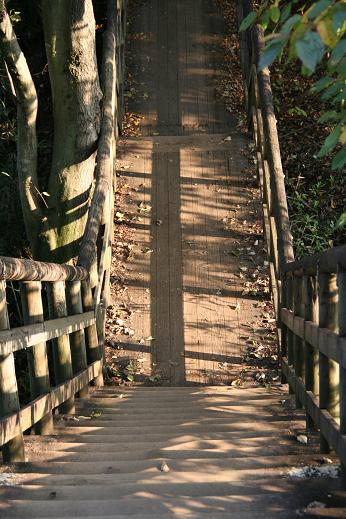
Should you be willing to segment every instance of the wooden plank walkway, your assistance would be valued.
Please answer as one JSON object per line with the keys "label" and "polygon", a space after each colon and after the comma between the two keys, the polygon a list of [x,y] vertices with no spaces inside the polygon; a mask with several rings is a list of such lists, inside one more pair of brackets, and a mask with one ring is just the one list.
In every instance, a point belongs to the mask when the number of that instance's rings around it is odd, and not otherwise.
{"label": "wooden plank walkway", "polygon": [[[131,50],[141,82],[136,99],[131,97],[131,109],[142,115],[141,136],[123,139],[120,144],[120,184],[130,186],[131,193],[119,209],[135,220],[135,240],[125,271],[113,270],[112,298],[115,309],[122,305],[131,310],[134,334],[120,340],[121,349],[111,348],[115,356],[128,355],[143,362],[145,375],[159,375],[160,387],[97,388],[88,398],[77,399],[76,417],[55,415],[55,436],[26,436],[28,464],[3,465],[0,472],[0,517],[6,519],[127,519],[184,518],[291,519],[297,516],[340,518],[346,516],[344,483],[338,475],[334,457],[318,454],[318,434],[305,431],[305,416],[292,410],[292,401],[282,387],[241,389],[218,383],[229,382],[233,370],[239,369],[248,337],[257,339],[258,299],[244,292],[244,282],[259,268],[265,271],[254,179],[243,171],[250,165],[242,151],[249,143],[215,96],[214,81],[218,79],[222,20],[211,0],[147,0],[140,2],[130,37]],[[126,277],[122,291],[114,280],[122,276]],[[327,471],[328,477],[317,477],[320,472]],[[297,441],[301,433],[308,443]],[[119,231],[116,241],[125,239]]]}
{"label": "wooden plank walkway", "polygon": [[[125,209],[131,218],[138,215],[139,203],[152,207],[149,213],[140,214],[142,221],[135,224],[136,253],[129,263],[128,290],[124,293],[127,307],[135,311],[131,324],[135,336],[118,338],[125,356],[130,354],[144,361],[145,374],[156,374],[163,383],[175,385],[186,382],[211,384],[229,380],[235,364],[240,364],[254,323],[259,314],[257,297],[244,292],[245,277],[240,269],[254,271],[258,267],[265,271],[258,196],[246,151],[249,140],[237,127],[235,120],[216,96],[215,89],[219,76],[222,57],[223,21],[213,2],[201,0],[190,1],[148,0],[140,5],[130,31],[129,55],[133,57],[135,63],[130,70],[136,91],[131,94],[129,109],[142,117],[140,128],[141,136],[121,140],[118,155],[121,176],[132,192]],[[113,297],[115,306],[123,300]],[[155,339],[146,341],[147,336]]]}

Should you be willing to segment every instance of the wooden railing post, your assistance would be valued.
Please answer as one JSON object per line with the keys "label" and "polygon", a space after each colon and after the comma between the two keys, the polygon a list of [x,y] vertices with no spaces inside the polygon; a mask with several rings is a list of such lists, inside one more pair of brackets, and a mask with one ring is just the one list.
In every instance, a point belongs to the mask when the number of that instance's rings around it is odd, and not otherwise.
{"label": "wooden railing post", "polygon": [[[76,374],[87,368],[87,361],[85,337],[84,330],[78,330],[70,334],[70,341],[73,373]],[[74,315],[83,313],[81,290],[81,281],[66,282],[66,295],[68,314],[70,315]],[[84,397],[88,395],[88,385],[78,393],[80,397]]]}
{"label": "wooden railing post", "polygon": [[[334,419],[339,417],[339,373],[338,364],[334,361],[330,359],[320,351],[319,354],[319,389],[320,409],[326,409]],[[332,274],[319,272],[318,276],[319,294],[319,328],[327,328],[333,331],[337,331],[338,326],[337,319],[337,296],[336,275]],[[321,453],[328,453],[330,448],[326,439],[321,433],[320,438]]]}
{"label": "wooden railing post", "polygon": [[[319,375],[319,357],[317,349],[315,348],[307,342],[305,342],[305,387],[307,391],[311,391],[316,396],[318,395],[319,387],[319,383],[318,379]],[[316,323],[318,318],[317,295],[317,283],[316,277],[314,277],[304,274],[303,279],[303,297],[304,317],[305,321],[310,321]],[[313,420],[307,413],[306,420],[306,428],[314,428],[315,425]]]}
{"label": "wooden railing post", "polygon": [[[293,275],[286,275],[286,284],[285,282],[286,290],[286,305],[289,310],[293,310]],[[291,366],[294,364],[294,360],[293,339],[293,332],[287,327],[287,349],[288,365]]]}
{"label": "wooden railing post", "polygon": [[[52,340],[53,348],[53,358],[56,383],[60,384],[69,380],[73,377],[70,343],[69,335],[64,335]],[[62,280],[58,282],[48,283],[46,285],[48,296],[49,314],[51,319],[66,317],[67,315],[67,311],[65,291],[65,284]],[[59,412],[62,414],[75,414],[75,409],[74,396],[59,406]]]}
{"label": "wooden railing post", "polygon": [[[95,323],[85,329],[86,347],[87,359],[89,364],[90,364],[98,360],[102,359],[103,355],[102,349],[99,343],[96,324]],[[91,311],[93,308],[93,298],[89,280],[82,281],[82,299],[84,311]],[[104,386],[103,374],[102,373],[97,377],[95,378],[94,383],[97,386]]]}
{"label": "wooden railing post", "polygon": [[[339,269],[337,278],[339,299],[338,311],[339,331],[339,337],[346,337],[346,271]],[[339,388],[340,410],[340,435],[346,435],[346,369],[340,364],[339,371]]]}
{"label": "wooden railing post", "polygon": [[[294,367],[294,371],[296,376],[302,379],[304,378],[304,355],[303,342],[301,338],[295,333],[293,335],[293,347]],[[293,281],[293,310],[295,315],[302,317],[302,280],[299,276],[294,276]],[[296,404],[296,408],[301,408],[302,404],[298,397],[297,393],[295,396]]]}
{"label": "wooden railing post", "polygon": [[[13,413],[17,413],[20,409],[13,353],[0,357],[0,418],[4,417]],[[21,430],[18,435],[6,444],[2,446],[2,454],[4,462],[20,462],[25,461],[24,444],[23,435]],[[9,329],[9,324],[6,297],[6,281],[0,281],[0,329],[3,330]]]}
{"label": "wooden railing post", "polygon": [[[50,383],[46,343],[44,342],[27,349],[27,354],[29,371],[31,394],[32,399],[44,394],[50,393]],[[22,282],[20,286],[23,311],[24,320],[24,324],[31,324],[42,323],[44,319],[43,314],[43,310],[41,290],[41,281],[30,281],[28,282]],[[53,419],[51,409],[35,426],[35,430],[36,434],[51,434],[53,431]]]}

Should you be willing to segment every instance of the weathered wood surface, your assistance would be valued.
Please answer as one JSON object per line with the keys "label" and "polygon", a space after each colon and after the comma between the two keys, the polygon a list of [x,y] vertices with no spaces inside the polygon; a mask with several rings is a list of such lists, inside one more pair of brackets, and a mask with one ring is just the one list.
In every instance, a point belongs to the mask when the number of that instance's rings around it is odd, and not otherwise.
{"label": "weathered wood surface", "polygon": [[[280,152],[280,148],[277,130],[273,99],[268,68],[265,68],[252,77],[252,81],[256,81],[258,85],[260,107],[261,111],[265,144],[265,157],[268,162],[270,171],[270,179],[271,191],[273,199],[273,214],[275,218],[275,231],[277,239],[274,247],[278,255],[280,272],[287,262],[294,261],[293,242],[290,227],[283,171]],[[254,63],[258,64],[264,44],[263,29],[257,24],[252,31],[252,43],[254,51]],[[256,101],[252,99],[252,104]]]}
{"label": "weathered wood surface", "polygon": [[221,76],[220,71],[223,59],[220,48],[225,30],[224,22],[214,3],[203,0],[177,0],[168,2],[164,1],[149,0],[141,5],[134,15],[132,26],[134,35],[145,35],[141,37],[130,37],[126,45],[135,59],[136,66],[140,72],[141,94],[130,98],[130,111],[143,116],[139,127],[143,136],[154,134],[176,136],[208,133],[221,134],[231,130],[236,119],[232,113],[226,111],[221,99],[215,97],[215,87]]}
{"label": "weathered wood surface", "polygon": [[[98,145],[96,169],[95,172],[96,183],[91,205],[89,210],[85,233],[82,242],[78,260],[78,264],[84,266],[89,272],[96,261],[97,247],[97,240],[99,232],[104,208],[112,186],[113,180],[113,143],[115,136],[115,121],[118,115],[115,113],[116,103],[116,92],[115,88],[116,76],[116,22],[117,10],[112,2],[108,2],[107,21],[107,29],[104,36],[103,63],[102,62],[103,79],[102,124]],[[95,279],[94,287],[98,284]],[[104,240],[109,240],[107,235]]]}
{"label": "weathered wood surface", "polygon": [[[25,466],[12,467],[1,475],[9,478],[10,485],[0,488],[0,513],[9,518],[59,519],[90,517],[97,519],[111,517],[178,518],[200,519],[204,517],[250,519],[255,515],[261,519],[292,519],[292,511],[301,510],[314,501],[326,503],[334,510],[341,511],[345,497],[340,479],[320,478],[302,479],[289,477],[290,470],[301,465],[318,467],[322,457],[318,455],[318,438],[309,434],[310,446],[296,441],[294,432],[304,427],[304,418],[284,408],[281,401],[287,397],[282,390],[265,388],[242,390],[218,385],[218,387],[138,388],[103,389],[96,392],[91,399],[79,403],[77,421],[57,420],[58,434],[53,438],[27,437],[29,463]],[[92,410],[98,410],[99,417],[90,417]]]}
{"label": "weathered wood surface", "polygon": [[341,245],[343,246],[334,247],[321,253],[305,257],[302,259],[287,264],[283,269],[288,273],[293,272],[300,277],[303,273],[311,275],[317,275],[317,270],[323,273],[336,273],[338,269],[346,269],[346,245]]}
{"label": "weathered wood surface", "polygon": [[[54,367],[55,378],[57,385],[73,378],[72,359],[71,354],[70,339],[69,334],[63,334],[52,341],[52,348]],[[67,315],[66,294],[64,282],[48,283],[46,287],[47,291],[50,318],[65,318]],[[67,414],[71,413],[73,414],[75,410],[74,403],[74,396],[71,399],[67,401],[60,407],[59,412]]]}
{"label": "weathered wood surface", "polygon": [[[17,413],[20,409],[14,359],[14,355],[10,352],[4,355],[0,355],[0,419],[13,413]],[[17,462],[25,460],[24,447],[24,443],[22,431],[19,427],[17,435],[4,445],[2,445],[2,452],[3,460],[7,462]],[[9,321],[7,309],[6,292],[6,282],[0,280],[0,330],[9,329]]]}
{"label": "weathered wood surface", "polygon": [[[136,66],[143,67],[142,86],[137,99],[131,99],[129,109],[143,115],[140,127],[143,137],[121,140],[118,149],[118,159],[127,166],[119,174],[132,189],[130,205],[121,209],[132,216],[139,215],[143,220],[136,225],[135,240],[137,244],[134,258],[129,261],[128,289],[121,298],[113,298],[113,305],[123,302],[134,311],[132,323],[135,337],[119,337],[122,350],[114,354],[139,358],[146,374],[157,374],[162,382],[175,385],[190,382],[215,383],[236,378],[247,346],[246,341],[254,338],[251,326],[256,319],[258,298],[244,292],[246,279],[242,277],[240,267],[251,270],[254,265],[248,255],[239,253],[239,248],[262,251],[260,207],[249,201],[259,195],[252,177],[246,177],[247,159],[239,150],[246,149],[249,140],[236,127],[235,118],[226,111],[215,90],[223,57],[222,43],[224,28],[222,17],[212,2],[179,0],[175,2],[150,0],[138,8],[129,41],[130,50],[136,58]],[[152,207],[148,213],[138,213],[138,204]],[[259,251],[258,263],[262,269],[264,257]],[[225,221],[235,221],[227,230]],[[143,33],[142,39],[134,36]],[[151,60],[148,68],[147,55]]]}
{"label": "weathered wood surface", "polygon": [[2,331],[0,331],[0,354],[4,355],[13,352],[23,349],[29,348],[36,344],[60,337],[66,334],[69,334],[90,326],[95,323],[95,311],[90,311],[81,314],[55,319],[48,320],[41,323],[33,324]]}
{"label": "weathered wood surface", "polygon": [[17,436],[21,431],[25,431],[33,426],[49,415],[50,415],[52,410],[67,402],[75,395],[86,387],[90,382],[98,377],[102,374],[102,361],[96,361],[85,370],[75,376],[71,379],[51,389],[49,393],[37,398],[22,408],[17,412],[10,415],[4,418],[0,419],[0,445],[5,444]]}
{"label": "weathered wood surface", "polygon": [[63,264],[60,265],[53,263],[40,262],[32,260],[5,257],[1,256],[0,259],[0,279],[7,280],[40,281],[48,281],[52,282],[57,281],[70,281],[88,279],[88,271],[82,267],[75,267],[71,265]]}
{"label": "weathered wood surface", "polygon": [[[46,341],[35,344],[32,348],[27,350],[27,357],[29,374],[31,398],[33,400],[42,395],[50,392],[50,382],[47,350]],[[41,286],[41,281],[25,281],[20,286],[24,324],[33,325],[44,322]],[[53,418],[51,413],[47,413],[35,426],[35,430],[37,434],[50,434],[53,430]]]}

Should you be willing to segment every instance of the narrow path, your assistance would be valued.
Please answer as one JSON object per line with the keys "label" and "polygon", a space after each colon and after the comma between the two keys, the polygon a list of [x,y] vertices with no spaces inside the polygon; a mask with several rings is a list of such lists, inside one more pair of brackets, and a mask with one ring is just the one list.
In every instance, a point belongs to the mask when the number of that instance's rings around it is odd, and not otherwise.
{"label": "narrow path", "polygon": [[221,45],[224,33],[223,18],[211,0],[146,0],[136,9],[130,29],[128,54],[130,58],[129,111],[141,116],[138,136],[122,139],[119,148],[120,177],[130,188],[131,196],[127,198],[126,212],[132,219],[137,216],[134,254],[129,263],[128,289],[124,294],[127,305],[134,311],[132,325],[135,335],[118,339],[123,354],[139,358],[147,375],[155,376],[162,384],[205,383],[218,383],[236,378],[247,347],[251,341],[259,314],[259,299],[266,300],[262,305],[267,312],[271,307],[262,288],[252,295],[246,287],[266,274],[257,191],[248,155],[248,139],[237,127],[236,121],[216,95],[216,83],[220,80],[223,51]]}
{"label": "narrow path", "polygon": [[[345,494],[334,456],[318,454],[318,433],[305,430],[305,415],[295,412],[292,399],[282,387],[239,388],[211,383],[229,382],[233,372],[244,368],[241,360],[248,341],[259,341],[258,314],[268,307],[263,290],[250,296],[245,286],[264,269],[259,219],[252,197],[257,197],[253,179],[242,171],[250,166],[241,151],[249,143],[215,97],[214,85],[221,56],[217,42],[223,25],[210,0],[148,0],[141,2],[130,41],[138,68],[136,76],[143,83],[131,108],[142,114],[141,137],[123,139],[121,146],[121,190],[132,190],[121,208],[134,223],[136,244],[128,243],[119,224],[115,241],[125,241],[131,258],[124,270],[125,284],[121,291],[113,278],[112,297],[119,315],[132,313],[133,333],[121,342],[122,350],[111,347],[114,357],[130,355],[143,363],[145,376],[157,377],[160,387],[92,388],[89,398],[77,399],[77,416],[55,415],[54,436],[25,436],[28,463],[0,467],[0,517],[6,519],[153,519],[157,518],[205,519],[291,519],[298,516],[339,518],[346,517]],[[114,268],[113,276],[119,278],[122,270]],[[122,321],[115,313],[108,321]],[[263,335],[272,335],[269,326]]]}

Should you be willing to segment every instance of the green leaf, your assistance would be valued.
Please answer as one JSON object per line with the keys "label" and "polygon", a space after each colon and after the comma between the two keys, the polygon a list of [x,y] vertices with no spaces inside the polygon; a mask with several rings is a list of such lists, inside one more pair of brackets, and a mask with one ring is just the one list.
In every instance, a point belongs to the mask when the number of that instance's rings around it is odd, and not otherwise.
{"label": "green leaf", "polygon": [[265,32],[268,26],[270,21],[270,17],[269,12],[268,10],[265,10],[262,15],[260,19],[261,24]]}
{"label": "green leaf", "polygon": [[346,6],[339,3],[339,4],[335,6],[335,11],[333,15],[333,26],[335,31],[344,30],[346,21]]}
{"label": "green leaf", "polygon": [[343,213],[339,218],[336,224],[336,229],[341,229],[345,227],[346,225],[346,213]]}
{"label": "green leaf", "polygon": [[281,53],[283,49],[286,41],[280,38],[276,38],[269,41],[266,45],[263,52],[258,66],[259,70],[263,70],[266,67],[273,63],[273,62]]}
{"label": "green leaf", "polygon": [[243,31],[247,30],[250,26],[252,26],[255,21],[257,17],[257,12],[253,11],[252,11],[244,18],[240,26],[239,30],[240,32]]}
{"label": "green leaf", "polygon": [[333,150],[338,142],[341,131],[341,130],[340,126],[336,126],[334,129],[325,140],[325,141],[317,156],[319,158],[323,157]]}
{"label": "green leaf", "polygon": [[332,99],[332,103],[334,104],[338,104],[343,101],[346,100],[346,87],[345,87]]}
{"label": "green leaf", "polygon": [[329,16],[327,16],[317,23],[317,31],[321,38],[323,42],[327,47],[332,48],[336,45],[338,41],[338,37],[336,32],[333,27],[332,20]]}
{"label": "green leaf", "polygon": [[291,4],[287,4],[283,9],[281,13],[281,15],[280,22],[283,23],[287,20],[291,13],[291,8],[292,8]]}
{"label": "green leaf", "polygon": [[346,146],[339,151],[338,152],[333,159],[332,164],[332,170],[335,170],[340,169],[344,167],[346,163]]}
{"label": "green leaf", "polygon": [[134,375],[129,373],[127,375],[127,380],[131,382],[135,381],[134,380]]}
{"label": "green leaf", "polygon": [[280,18],[280,10],[277,6],[273,5],[269,10],[270,17],[271,19],[274,23],[278,23],[278,22]]}
{"label": "green leaf", "polygon": [[294,26],[299,24],[302,18],[300,15],[296,14],[295,15],[289,18],[284,24],[281,29],[281,34],[288,36]]}
{"label": "green leaf", "polygon": [[320,15],[323,11],[330,7],[330,0],[319,0],[318,2],[313,4],[311,8],[308,11],[308,18],[311,20],[315,18]]}
{"label": "green leaf", "polygon": [[319,80],[315,83],[311,89],[312,92],[316,92],[316,93],[320,92],[327,87],[333,83],[334,79],[330,77],[326,77]]}
{"label": "green leaf", "polygon": [[317,64],[320,62],[324,55],[325,47],[321,38],[316,32],[308,32],[300,39],[296,43],[296,49],[297,55],[303,63],[310,71],[314,72]]}
{"label": "green leaf", "polygon": [[330,111],[328,111],[323,114],[318,120],[319,123],[323,123],[331,121],[334,121],[339,119],[339,117],[338,113],[334,110]]}
{"label": "green leaf", "polygon": [[334,96],[340,92],[342,86],[339,81],[335,81],[334,83],[329,86],[321,96],[323,100],[331,99]]}
{"label": "green leaf", "polygon": [[339,41],[335,47],[332,51],[330,61],[330,65],[334,66],[343,58],[346,53],[346,39],[342,39],[344,40]]}

